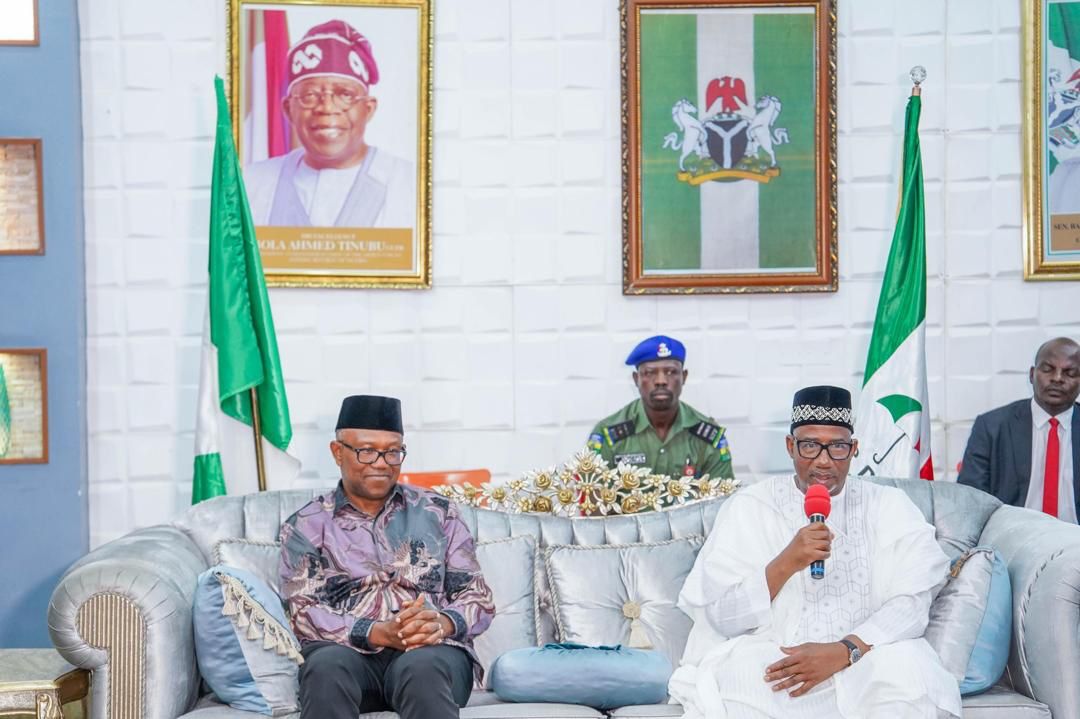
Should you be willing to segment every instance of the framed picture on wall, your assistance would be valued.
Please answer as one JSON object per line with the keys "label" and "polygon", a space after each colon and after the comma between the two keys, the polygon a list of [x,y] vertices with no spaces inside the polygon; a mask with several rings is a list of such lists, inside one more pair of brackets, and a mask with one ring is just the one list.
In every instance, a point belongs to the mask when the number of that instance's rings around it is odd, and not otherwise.
{"label": "framed picture on wall", "polygon": [[44,213],[42,191],[42,141],[38,139],[14,138],[0,138],[0,255],[25,255],[44,254]]}
{"label": "framed picture on wall", "polygon": [[836,13],[833,0],[777,0],[769,3],[738,0],[622,0],[623,160],[623,245],[625,294],[836,291],[837,285],[836,84]]}
{"label": "framed picture on wall", "polygon": [[428,288],[431,282],[431,70],[432,0],[229,0],[230,98],[239,155],[267,282],[271,286]]}
{"label": "framed picture on wall", "polygon": [[45,349],[0,349],[0,464],[48,463],[47,383],[47,357]]}
{"label": "framed picture on wall", "polygon": [[0,5],[0,46],[10,45],[19,46],[34,46],[39,45],[38,0],[1,0]]}
{"label": "framed picture on wall", "polygon": [[1080,0],[1023,0],[1023,80],[1024,210],[1023,231],[1025,280],[1080,280]]}

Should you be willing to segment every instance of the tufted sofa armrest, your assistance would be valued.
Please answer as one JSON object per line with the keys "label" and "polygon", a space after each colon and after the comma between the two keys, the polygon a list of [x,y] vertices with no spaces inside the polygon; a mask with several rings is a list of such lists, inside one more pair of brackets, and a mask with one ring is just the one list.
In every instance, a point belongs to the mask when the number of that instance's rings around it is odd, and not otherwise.
{"label": "tufted sofa armrest", "polygon": [[91,711],[93,719],[172,719],[186,712],[198,697],[199,679],[193,646],[192,605],[198,575],[207,568],[207,561],[191,539],[180,529],[170,526],[156,526],[137,531],[95,549],[72,566],[61,579],[50,600],[48,622],[52,641],[63,657],[76,666],[92,671],[94,688]]}
{"label": "tufted sofa armrest", "polygon": [[980,543],[997,549],[1007,563],[1013,591],[1013,635],[1007,672],[1016,690],[1048,705],[1054,717],[1080,717],[1080,638],[1077,627],[1080,623],[1080,526],[1058,521],[1036,511],[1009,506],[1003,506],[992,514],[981,535]]}

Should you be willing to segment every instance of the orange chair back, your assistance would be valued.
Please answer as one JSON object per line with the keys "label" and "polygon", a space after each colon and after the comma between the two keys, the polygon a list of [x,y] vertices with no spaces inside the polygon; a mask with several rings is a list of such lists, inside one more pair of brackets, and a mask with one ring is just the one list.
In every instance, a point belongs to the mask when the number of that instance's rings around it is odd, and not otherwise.
{"label": "orange chair back", "polygon": [[440,485],[458,485],[467,483],[477,486],[491,480],[491,472],[486,469],[471,469],[469,470],[457,470],[433,472],[403,472],[398,480],[402,483],[427,489]]}

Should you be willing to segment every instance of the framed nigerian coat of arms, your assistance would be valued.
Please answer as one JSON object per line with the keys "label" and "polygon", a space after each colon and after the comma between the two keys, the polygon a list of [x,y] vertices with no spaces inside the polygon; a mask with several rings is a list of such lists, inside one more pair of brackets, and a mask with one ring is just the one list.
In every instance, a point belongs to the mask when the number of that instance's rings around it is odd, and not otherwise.
{"label": "framed nigerian coat of arms", "polygon": [[837,289],[836,92],[836,21],[834,0],[779,0],[771,2],[680,0],[624,0],[622,7],[624,294],[831,291]]}

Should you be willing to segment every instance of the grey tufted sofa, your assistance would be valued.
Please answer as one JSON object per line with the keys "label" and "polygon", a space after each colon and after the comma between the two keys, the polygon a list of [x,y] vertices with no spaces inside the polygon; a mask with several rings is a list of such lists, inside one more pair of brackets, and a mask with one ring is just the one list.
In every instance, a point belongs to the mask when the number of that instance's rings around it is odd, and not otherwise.
{"label": "grey tufted sofa", "polygon": [[[48,619],[53,642],[67,661],[93,672],[92,718],[97,719],[252,719],[257,716],[218,705],[201,695],[201,683],[194,656],[191,609],[196,577],[211,564],[212,548],[220,539],[238,537],[260,542],[275,541],[281,521],[321,491],[286,491],[214,499],[191,508],[175,523],[142,529],[95,549],[67,570],[51,598]],[[965,699],[965,718],[1031,719],[1053,717],[1080,718],[1080,529],[1035,512],[1003,505],[996,499],[971,488],[950,483],[876,479],[904,489],[937,529],[938,541],[952,558],[976,544],[995,546],[1007,561],[1013,586],[1014,628],[1008,669],[999,686],[982,695]],[[557,544],[595,545],[661,541],[709,532],[721,500],[710,500],[662,512],[603,518],[564,518],[464,509],[462,514],[479,541],[531,533],[542,546]],[[574,705],[503,705],[488,692],[477,692],[462,716],[467,719],[603,717],[598,711]],[[615,717],[677,717],[682,713],[676,705],[617,709]],[[538,575],[543,641],[555,640],[547,588]]]}

